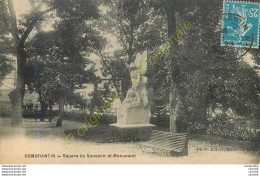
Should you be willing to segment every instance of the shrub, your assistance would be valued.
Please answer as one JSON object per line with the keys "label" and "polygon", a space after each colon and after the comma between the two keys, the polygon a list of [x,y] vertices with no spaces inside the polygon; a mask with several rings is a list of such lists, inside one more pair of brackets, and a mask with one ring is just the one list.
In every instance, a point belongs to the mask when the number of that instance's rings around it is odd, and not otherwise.
{"label": "shrub", "polygon": [[[82,110],[79,110],[75,111],[65,112],[65,116],[64,119],[74,121],[82,122],[82,123],[86,121],[91,115],[89,115],[86,111]],[[117,119],[115,115],[111,114],[106,113],[108,114],[103,114],[102,117],[101,115],[99,120],[98,118],[99,124],[105,125],[108,124],[116,123]],[[86,117],[88,118],[85,118]]]}
{"label": "shrub", "polygon": [[64,115],[64,119],[69,120],[83,122],[85,117],[86,117],[87,113],[85,111],[81,110],[76,110],[68,112],[65,111]]}
{"label": "shrub", "polygon": [[191,134],[206,134],[206,125],[203,124],[199,122],[194,122],[196,123],[190,123],[189,127],[188,128],[188,132]]}
{"label": "shrub", "polygon": [[212,135],[219,136],[227,138],[230,138],[242,140],[259,140],[259,131],[256,129],[258,128],[253,128],[247,123],[251,120],[245,119],[247,118],[242,119],[242,122],[237,120],[236,118],[226,117],[228,116],[219,115],[212,119],[211,120],[207,129],[207,133]]}
{"label": "shrub", "polygon": [[8,116],[10,114],[6,111],[8,110],[4,107],[1,107],[0,110],[0,115],[1,117]]}

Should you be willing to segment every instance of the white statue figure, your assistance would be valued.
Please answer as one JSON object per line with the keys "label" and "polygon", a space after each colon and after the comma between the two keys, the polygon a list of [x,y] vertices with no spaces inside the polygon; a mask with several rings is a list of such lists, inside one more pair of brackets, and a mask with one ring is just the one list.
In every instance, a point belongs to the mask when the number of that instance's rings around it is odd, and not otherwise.
{"label": "white statue figure", "polygon": [[[142,55],[138,53],[136,56],[135,62],[130,64],[130,71],[132,71],[131,78],[132,82],[132,86],[128,91],[125,99],[122,104],[124,107],[135,108],[146,108],[148,103],[148,101],[146,89],[146,85],[147,79],[143,74],[146,72],[147,68],[147,53],[145,50]],[[140,69],[141,71],[143,73],[140,73]],[[132,70],[137,70],[135,71]],[[139,67],[139,71],[138,69]]]}
{"label": "white statue figure", "polygon": [[[132,74],[131,73],[132,86],[128,91],[126,97],[122,103],[118,106],[117,115],[117,124],[122,124],[126,125],[133,124],[149,124],[149,115],[148,100],[146,90],[146,83],[147,79],[143,74],[145,73],[147,65],[147,52],[142,53],[144,54],[137,54],[135,61],[135,62],[130,65],[130,70]],[[143,71],[140,74],[139,70]]]}

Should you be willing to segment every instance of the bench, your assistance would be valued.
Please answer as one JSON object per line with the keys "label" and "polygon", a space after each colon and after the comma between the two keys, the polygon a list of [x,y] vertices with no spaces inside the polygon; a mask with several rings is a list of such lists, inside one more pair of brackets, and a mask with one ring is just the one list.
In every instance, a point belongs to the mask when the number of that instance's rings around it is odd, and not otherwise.
{"label": "bench", "polygon": [[159,152],[162,154],[166,154],[168,156],[177,156],[188,155],[188,134],[186,133],[173,133],[161,131],[153,130],[150,137],[150,140],[140,145],[143,152],[145,152],[149,151],[154,153]]}

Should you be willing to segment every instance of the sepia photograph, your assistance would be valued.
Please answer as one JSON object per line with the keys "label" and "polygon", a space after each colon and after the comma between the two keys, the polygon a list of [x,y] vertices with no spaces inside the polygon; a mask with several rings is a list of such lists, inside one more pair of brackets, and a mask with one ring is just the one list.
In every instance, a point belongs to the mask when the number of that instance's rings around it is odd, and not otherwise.
{"label": "sepia photograph", "polygon": [[235,1],[221,0],[0,0],[0,163],[2,167],[2,174],[9,172],[7,168],[17,169],[22,176],[26,169],[26,164],[250,164],[252,176],[257,176],[260,162],[260,50],[259,46],[260,12],[260,0]]}

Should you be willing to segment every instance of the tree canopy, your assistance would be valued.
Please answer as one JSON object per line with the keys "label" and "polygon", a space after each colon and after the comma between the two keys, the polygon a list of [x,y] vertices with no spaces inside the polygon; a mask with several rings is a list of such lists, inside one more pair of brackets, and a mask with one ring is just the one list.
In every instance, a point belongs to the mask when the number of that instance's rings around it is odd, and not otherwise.
{"label": "tree canopy", "polygon": [[5,1],[0,1],[0,47],[1,45],[0,52],[0,71],[1,69],[0,76],[0,87],[2,82],[2,81],[5,77],[13,68],[12,60],[7,56],[10,56],[14,51],[12,47],[13,43],[12,42],[8,36],[10,27],[8,16],[8,13],[6,3]]}
{"label": "tree canopy", "polygon": [[[208,120],[208,113],[219,108],[224,112],[230,109],[237,115],[246,117],[250,119],[258,119],[260,111],[259,49],[237,48],[220,45],[222,29],[222,8],[223,1],[219,0],[212,1],[166,0],[161,1],[155,0],[115,0],[109,1],[79,0],[75,1],[69,0],[52,0],[40,1],[27,13],[22,15],[16,24],[17,19],[11,0],[1,1],[0,30],[1,41],[0,56],[1,80],[12,68],[8,59],[8,55],[12,54],[17,57],[18,62],[16,95],[19,108],[22,102],[26,83],[31,91],[39,92],[41,104],[58,103],[62,109],[65,102],[72,102],[76,98],[80,99],[75,90],[84,88],[85,83],[95,84],[101,80],[95,74],[94,63],[91,54],[95,54],[101,60],[103,76],[110,79],[101,92],[96,90],[91,96],[96,97],[90,102],[96,106],[102,102],[96,99],[97,94],[107,95],[110,88],[116,88],[117,92],[124,92],[131,87],[131,82],[129,65],[134,62],[137,54],[147,50],[148,58],[164,48],[170,49],[168,54],[156,59],[156,64],[152,65],[148,62],[148,71],[144,76],[148,76],[148,87],[149,103],[152,116],[157,118],[170,116],[170,126],[172,131],[186,132],[189,127],[196,123],[201,123],[207,126]],[[190,30],[180,32],[180,25],[188,21],[191,25]],[[178,42],[174,44],[170,42],[168,38],[178,33]],[[111,47],[107,39],[115,37],[117,48]],[[17,117],[20,112],[17,106]],[[13,40],[9,39],[12,33]],[[123,95],[121,101],[125,100]]]}

